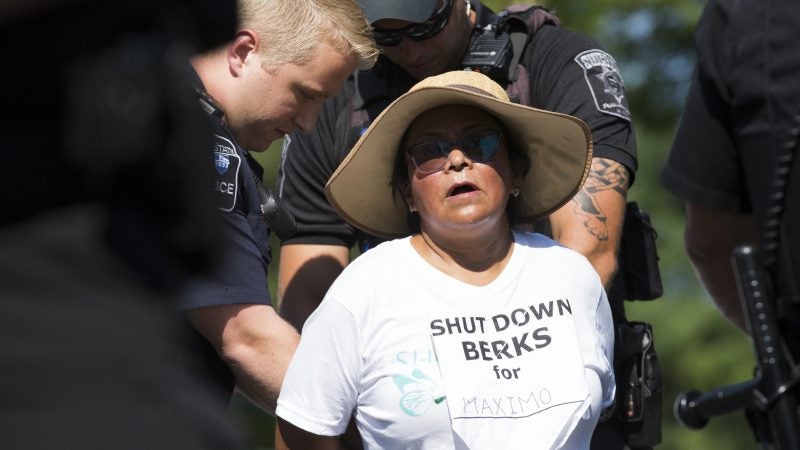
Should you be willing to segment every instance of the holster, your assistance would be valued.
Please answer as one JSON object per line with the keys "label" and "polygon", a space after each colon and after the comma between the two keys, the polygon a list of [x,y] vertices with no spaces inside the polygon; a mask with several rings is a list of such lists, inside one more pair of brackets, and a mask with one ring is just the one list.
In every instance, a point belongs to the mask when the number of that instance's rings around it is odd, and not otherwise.
{"label": "holster", "polygon": [[649,214],[641,209],[636,202],[627,202],[626,211],[620,245],[618,276],[615,282],[621,281],[624,287],[623,297],[627,300],[650,300],[660,298],[663,294],[663,288],[658,265],[658,256],[655,241],[657,234],[650,220]]}
{"label": "holster", "polygon": [[627,321],[624,310],[624,302],[632,300],[652,300],[660,297],[663,293],[655,241],[657,235],[648,213],[639,208],[637,202],[627,202],[626,211],[618,259],[618,271],[608,291],[616,331],[614,369],[616,378],[617,393],[614,414],[615,427],[622,430],[629,449],[651,448],[661,442],[662,381],[658,359],[654,345],[652,326],[646,322]]}
{"label": "holster", "polygon": [[625,431],[626,442],[630,448],[652,447],[660,443],[662,438],[661,429],[661,414],[663,387],[659,362],[654,345],[652,327],[646,322],[626,322],[616,326],[615,357],[615,372],[617,379],[617,394],[614,415]]}
{"label": "holster", "polygon": [[[616,332],[614,365],[617,393],[613,417],[609,419],[609,427],[621,432],[629,449],[649,449],[661,442],[662,379],[658,359],[653,342],[652,326],[648,323],[627,321],[624,305],[626,300],[652,300],[660,297],[663,293],[655,241],[657,235],[647,212],[641,210],[636,202],[627,202],[618,260],[618,271],[607,292]],[[534,224],[537,231],[550,234],[549,221],[543,220]],[[594,440],[592,448],[616,449],[617,439],[610,443],[598,442],[599,447],[595,447]]]}

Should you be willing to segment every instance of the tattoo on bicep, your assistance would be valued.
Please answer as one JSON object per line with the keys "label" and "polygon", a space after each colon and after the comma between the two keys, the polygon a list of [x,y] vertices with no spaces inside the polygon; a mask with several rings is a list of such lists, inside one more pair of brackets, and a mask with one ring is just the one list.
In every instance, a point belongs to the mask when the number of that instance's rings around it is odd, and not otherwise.
{"label": "tattoo on bicep", "polygon": [[626,168],[617,162],[601,158],[597,158],[592,161],[592,166],[583,189],[585,191],[591,195],[601,191],[610,190],[614,190],[625,198],[629,181],[629,176]]}
{"label": "tattoo on bicep", "polygon": [[629,180],[627,169],[619,163],[601,158],[593,159],[591,170],[583,187],[572,200],[574,213],[582,219],[583,225],[588,232],[600,241],[608,241],[608,234],[607,217],[597,201],[596,194],[602,191],[613,190],[625,198]]}

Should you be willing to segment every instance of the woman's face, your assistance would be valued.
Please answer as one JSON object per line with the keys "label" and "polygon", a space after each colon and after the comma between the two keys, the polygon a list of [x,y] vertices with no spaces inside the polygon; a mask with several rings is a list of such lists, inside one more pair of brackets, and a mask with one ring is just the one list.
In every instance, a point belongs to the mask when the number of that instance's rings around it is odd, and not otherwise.
{"label": "woman's face", "polygon": [[[419,213],[422,230],[430,232],[436,230],[444,232],[496,226],[498,232],[508,228],[506,206],[511,192],[518,182],[513,176],[506,145],[508,140],[503,137],[499,124],[493,116],[479,109],[463,105],[449,105],[432,109],[419,116],[409,128],[402,151],[415,155],[419,169],[408,155],[409,187],[405,194],[410,207]],[[487,149],[491,147],[493,132],[500,133],[499,147],[496,156],[478,150],[482,146]],[[431,149],[437,146],[425,145],[433,142],[446,142],[441,158],[435,159],[436,153]],[[492,158],[484,162],[478,161],[485,158],[482,154]]]}

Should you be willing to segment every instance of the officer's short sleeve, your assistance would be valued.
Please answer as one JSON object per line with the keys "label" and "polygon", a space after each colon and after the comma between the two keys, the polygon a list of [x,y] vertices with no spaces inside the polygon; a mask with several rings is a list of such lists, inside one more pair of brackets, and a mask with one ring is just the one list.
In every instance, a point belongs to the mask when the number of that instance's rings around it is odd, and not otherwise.
{"label": "officer's short sleeve", "polygon": [[268,288],[267,265],[258,247],[260,239],[268,239],[268,235],[257,237],[253,235],[250,221],[263,220],[255,215],[249,218],[237,211],[220,213],[223,221],[223,233],[218,242],[225,249],[221,260],[210,274],[190,280],[186,287],[182,292],[178,304],[180,309],[189,309],[206,306],[229,304],[271,304],[271,296]]}
{"label": "officer's short sleeve", "polygon": [[743,209],[740,193],[742,188],[734,144],[731,135],[727,133],[722,122],[709,112],[714,109],[724,108],[713,84],[700,73],[696,73],[686,101],[676,136],[666,164],[662,172],[662,182],[667,189],[679,198],[706,206],[737,212]]}
{"label": "officer's short sleeve", "polygon": [[699,62],[696,68],[671,151],[662,173],[662,182],[669,191],[684,200],[733,212],[748,212],[749,207],[742,192],[745,188],[738,164],[737,150],[733,135],[727,130],[730,119],[730,105],[723,88],[723,78],[727,72],[725,54],[728,49],[725,24],[712,8],[707,8],[698,26],[696,36]]}
{"label": "officer's short sleeve", "polygon": [[636,143],[623,79],[615,59],[595,41],[587,36],[561,27],[544,26],[537,31],[527,46],[522,60],[529,72],[531,97],[531,106],[576,116],[585,122],[592,132],[594,156],[614,160],[627,168],[632,182],[637,166]]}

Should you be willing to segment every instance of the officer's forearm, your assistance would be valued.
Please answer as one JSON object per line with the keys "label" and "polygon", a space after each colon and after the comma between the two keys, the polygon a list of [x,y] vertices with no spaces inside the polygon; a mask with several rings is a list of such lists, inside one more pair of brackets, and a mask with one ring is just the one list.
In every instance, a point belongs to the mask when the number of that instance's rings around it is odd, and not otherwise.
{"label": "officer's forearm", "polygon": [[280,318],[271,306],[255,304],[236,304],[197,308],[188,312],[190,320],[195,327],[214,347],[236,377],[237,389],[249,399],[268,412],[274,413],[283,378],[293,353],[299,342],[299,336],[292,326]]}
{"label": "officer's forearm", "polygon": [[300,331],[307,318],[318,306],[332,283],[349,262],[349,249],[344,246],[330,245],[291,244],[282,246],[280,258],[278,289],[280,301],[280,315]]}
{"label": "officer's forearm", "polygon": [[687,203],[687,222],[685,236],[686,250],[699,279],[723,315],[739,328],[746,332],[744,316],[738,296],[731,260],[731,253],[734,247],[740,244],[757,242],[757,233],[753,217],[704,207],[693,203]]}
{"label": "officer's forearm", "polygon": [[628,180],[627,170],[619,163],[601,158],[594,158],[591,171],[581,191],[568,203],[551,215],[550,220],[554,239],[586,256],[600,276],[603,284],[607,289],[617,270],[617,256],[624,217]]}

